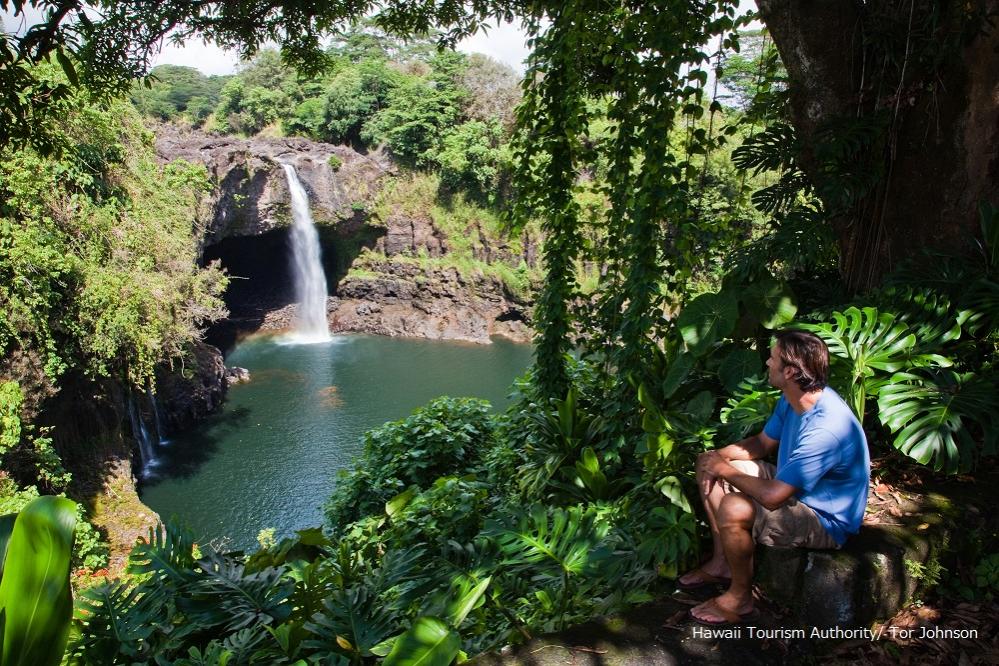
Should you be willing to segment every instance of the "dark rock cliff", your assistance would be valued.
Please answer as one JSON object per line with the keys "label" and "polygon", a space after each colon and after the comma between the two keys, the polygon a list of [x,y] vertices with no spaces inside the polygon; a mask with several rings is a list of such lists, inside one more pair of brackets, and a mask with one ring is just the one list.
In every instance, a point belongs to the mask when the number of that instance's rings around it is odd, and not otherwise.
{"label": "dark rock cliff", "polygon": [[319,226],[332,227],[345,234],[356,232],[359,226],[357,212],[368,206],[378,189],[378,180],[394,169],[388,158],[377,151],[364,156],[348,147],[319,143],[300,138],[244,138],[212,135],[167,124],[155,127],[157,154],[166,161],[180,159],[204,165],[217,187],[208,203],[210,212],[202,233],[203,248],[228,238],[259,235],[289,226],[291,222],[289,189],[281,164],[285,162],[294,166],[309,195],[314,220]]}

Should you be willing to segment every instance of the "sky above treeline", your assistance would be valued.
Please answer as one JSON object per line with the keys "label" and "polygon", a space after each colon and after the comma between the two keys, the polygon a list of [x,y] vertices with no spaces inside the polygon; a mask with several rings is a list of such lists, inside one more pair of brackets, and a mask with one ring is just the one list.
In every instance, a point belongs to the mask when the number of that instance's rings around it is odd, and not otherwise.
{"label": "sky above treeline", "polygon": [[[489,27],[488,34],[479,33],[460,42],[457,46],[458,50],[467,53],[481,53],[508,65],[518,72],[523,73],[525,68],[523,63],[529,54],[526,44],[525,34],[518,24],[502,23],[498,26]],[[235,72],[239,63],[237,54],[197,40],[192,40],[182,45],[164,44],[162,51],[157,55],[154,65],[165,64],[184,65],[197,68],[207,75],[220,74],[231,74]]]}
{"label": "sky above treeline", "polygon": [[[480,32],[460,42],[457,46],[458,50],[467,53],[482,53],[509,66],[519,73],[525,72],[524,62],[529,53],[524,32],[518,23],[501,23],[490,26],[487,32]],[[171,64],[193,67],[208,75],[234,74],[239,64],[238,54],[198,40],[189,40],[183,44],[174,44],[166,40],[153,60],[153,65]],[[8,32],[21,33],[33,24],[40,21],[42,14],[35,8],[25,7],[24,13],[16,17],[10,12],[0,12],[4,30]],[[739,9],[743,12],[756,9],[755,0],[740,0]]]}

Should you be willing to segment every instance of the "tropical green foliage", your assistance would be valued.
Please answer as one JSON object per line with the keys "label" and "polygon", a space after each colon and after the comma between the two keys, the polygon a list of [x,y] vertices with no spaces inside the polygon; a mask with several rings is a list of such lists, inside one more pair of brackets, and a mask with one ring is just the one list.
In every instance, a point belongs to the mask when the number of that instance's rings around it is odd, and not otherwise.
{"label": "tropical green foliage", "polygon": [[516,74],[507,67],[480,55],[469,57],[451,50],[436,52],[428,39],[416,39],[404,44],[363,23],[348,31],[328,50],[325,69],[320,75],[304,80],[282,62],[277,51],[265,49],[231,78],[205,77],[188,68],[165,66],[154,69],[149,87],[137,86],[131,95],[139,111],[160,119],[181,120],[197,124],[205,121],[210,103],[215,118],[207,127],[220,131],[247,134],[277,130],[335,144],[348,143],[363,149],[384,145],[402,165],[440,172],[442,186],[451,192],[462,191],[481,201],[496,203],[509,176],[509,142],[514,108],[520,97]]}
{"label": "tropical green foliage", "polygon": [[54,666],[61,663],[70,628],[72,602],[69,576],[74,527],[76,520],[76,504],[67,499],[56,497],[37,497],[26,505],[19,513],[0,516],[0,647],[0,662],[14,666]]}
{"label": "tropical green foliage", "polygon": [[131,100],[135,106],[141,113],[165,120],[183,117],[193,125],[200,126],[218,105],[221,90],[227,77],[205,76],[195,68],[173,65],[160,65],[152,70],[146,85],[138,86],[132,91]]}
{"label": "tropical green foliage", "polygon": [[[217,266],[197,268],[197,245],[191,229],[202,224],[202,202],[211,185],[204,168],[182,162],[160,165],[152,149],[151,137],[128,102],[114,102],[102,107],[91,103],[83,93],[64,99],[61,118],[50,129],[63,147],[61,154],[46,156],[33,149],[0,151],[0,411],[0,504],[17,511],[37,493],[55,494],[70,491],[72,478],[57,448],[57,429],[41,427],[36,422],[47,401],[69,385],[85,390],[88,381],[98,394],[112,385],[145,387],[159,364],[184,357],[205,326],[225,312],[219,297],[226,281]],[[98,569],[107,563],[107,548],[79,510],[74,566]],[[93,442],[73,441],[68,445],[85,449]],[[81,459],[90,459],[85,450],[78,450]]]}
{"label": "tropical green foliage", "polygon": [[[536,308],[537,362],[509,413],[494,417],[480,401],[443,399],[368,434],[358,467],[345,475],[326,508],[326,531],[310,530],[251,554],[212,553],[196,558],[190,536],[173,526],[134,550],[131,581],[94,588],[80,602],[72,659],[88,663],[123,661],[326,663],[443,663],[646,599],[658,576],[672,576],[697,555],[693,462],[700,451],[758,430],[777,399],[761,373],[772,330],[788,325],[811,329],[828,341],[834,357],[833,385],[847,397],[873,437],[941,470],[958,471],[995,452],[995,374],[999,216],[983,205],[980,264],[940,256],[897,272],[881,290],[850,295],[836,276],[836,248],[828,221],[887,186],[886,172],[864,157],[890,153],[883,113],[823,126],[807,152],[789,119],[785,75],[766,37],[740,62],[737,3],[727,0],[594,7],[591,2],[388,5],[378,21],[412,35],[439,21],[458,39],[493,13],[523,13],[532,48],[515,134],[509,133],[508,112],[470,101],[475,62],[453,53],[431,54],[425,41],[408,46],[374,29],[351,30],[320,55],[316,32],[349,16],[352,5],[284,6],[253,26],[207,19],[202,29],[227,43],[242,41],[250,52],[290,21],[299,29],[285,44],[286,59],[304,61],[316,80],[299,80],[274,53],[263,53],[221,89],[214,126],[235,133],[285,132],[385,149],[413,170],[439,170],[439,190],[457,203],[511,191],[510,219],[520,227],[541,223],[546,277]],[[158,260],[137,250],[151,243],[141,227],[123,232],[135,245],[96,247],[116,260],[114,275],[76,271],[72,243],[43,204],[55,183],[27,176],[44,159],[37,156],[11,179],[14,205],[27,223],[3,227],[24,263],[9,271],[19,276],[43,266],[38,280],[7,280],[15,307],[0,347],[28,340],[52,378],[69,366],[53,322],[67,305],[66,280],[90,287],[73,334],[93,333],[70,358],[99,374],[124,374],[135,384],[183,338],[139,288],[132,310],[114,299]],[[107,200],[128,208],[109,174],[129,163],[129,145],[96,140],[60,166],[99,230],[109,234]],[[721,94],[708,92],[708,68],[726,63],[738,100],[726,111]],[[5,388],[3,455],[13,449],[17,393]],[[195,170],[179,164],[165,171],[192,185]],[[819,177],[814,185],[799,160],[806,151]]]}

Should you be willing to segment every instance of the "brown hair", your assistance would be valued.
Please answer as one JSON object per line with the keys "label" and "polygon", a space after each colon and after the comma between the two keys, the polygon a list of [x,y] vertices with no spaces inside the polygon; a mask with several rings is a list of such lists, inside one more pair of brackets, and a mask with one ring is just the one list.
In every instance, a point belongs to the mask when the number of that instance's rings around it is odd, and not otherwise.
{"label": "brown hair", "polygon": [[798,330],[783,330],[775,333],[779,357],[783,365],[793,367],[795,372],[792,378],[804,392],[818,391],[827,385],[829,360],[828,347],[822,339],[811,333]]}

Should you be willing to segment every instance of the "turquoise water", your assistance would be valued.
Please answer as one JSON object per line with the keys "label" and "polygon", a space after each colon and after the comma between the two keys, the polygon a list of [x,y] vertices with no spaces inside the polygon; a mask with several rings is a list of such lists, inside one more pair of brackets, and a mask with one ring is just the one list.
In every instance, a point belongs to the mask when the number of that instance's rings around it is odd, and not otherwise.
{"label": "turquoise water", "polygon": [[512,382],[530,363],[532,348],[500,340],[488,345],[351,335],[334,337],[330,343],[303,345],[280,344],[275,338],[256,338],[243,342],[227,357],[227,365],[248,368],[252,381],[232,387],[222,410],[195,429],[173,439],[158,450],[158,463],[140,490],[143,501],[165,519],[175,515],[193,528],[199,543],[223,542],[228,548],[253,548],[260,529],[275,528],[278,538],[322,522],[321,507],[335,487],[338,471],[349,468],[361,449],[363,432],[386,421],[399,419],[439,395],[482,397],[501,410],[506,404]]}

